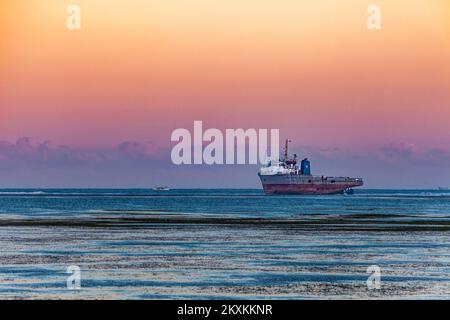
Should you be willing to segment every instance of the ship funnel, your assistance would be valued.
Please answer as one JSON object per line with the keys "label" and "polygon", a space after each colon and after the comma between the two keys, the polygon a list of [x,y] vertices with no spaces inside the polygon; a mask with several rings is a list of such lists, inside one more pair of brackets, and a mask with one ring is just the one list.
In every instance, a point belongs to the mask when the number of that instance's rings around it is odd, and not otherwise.
{"label": "ship funnel", "polygon": [[311,175],[311,172],[310,161],[306,158],[301,161],[301,173],[304,175]]}

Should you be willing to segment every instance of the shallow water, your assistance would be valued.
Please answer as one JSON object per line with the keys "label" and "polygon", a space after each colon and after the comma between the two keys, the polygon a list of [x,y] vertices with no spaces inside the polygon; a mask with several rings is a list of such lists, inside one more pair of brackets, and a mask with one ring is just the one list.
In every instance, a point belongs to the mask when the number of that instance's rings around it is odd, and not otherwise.
{"label": "shallow water", "polygon": [[[144,190],[0,190],[0,298],[102,299],[107,298],[129,299],[192,298],[202,299],[237,298],[339,299],[346,298],[450,298],[450,193],[441,191],[359,190],[352,196],[264,196],[260,190],[177,190],[160,192]],[[66,268],[72,264],[81,268],[81,290],[68,290]],[[381,273],[381,289],[369,290],[367,268],[372,265],[380,266]]]}

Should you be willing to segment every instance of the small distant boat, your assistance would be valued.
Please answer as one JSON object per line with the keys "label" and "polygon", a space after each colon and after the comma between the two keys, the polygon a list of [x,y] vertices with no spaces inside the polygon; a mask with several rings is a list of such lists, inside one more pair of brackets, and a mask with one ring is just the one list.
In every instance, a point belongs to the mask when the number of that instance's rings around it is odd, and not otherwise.
{"label": "small distant boat", "polygon": [[169,190],[171,189],[166,186],[156,186],[158,187],[154,187],[153,190],[156,191],[171,191]]}

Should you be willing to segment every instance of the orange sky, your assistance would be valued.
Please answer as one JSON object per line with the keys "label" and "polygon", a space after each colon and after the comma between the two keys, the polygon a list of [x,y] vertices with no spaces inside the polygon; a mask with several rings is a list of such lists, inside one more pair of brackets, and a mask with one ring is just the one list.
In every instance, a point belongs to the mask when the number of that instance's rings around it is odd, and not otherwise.
{"label": "orange sky", "polygon": [[[23,136],[77,145],[111,145],[124,140],[159,140],[162,146],[170,145],[170,132],[179,127],[191,127],[193,120],[203,120],[207,127],[232,128],[241,127],[280,128],[282,136],[288,135],[301,144],[355,148],[359,149],[389,143],[410,143],[420,146],[448,148],[450,129],[450,7],[448,0],[329,0],[311,1],[289,0],[132,0],[9,0],[0,3],[0,140],[12,141]],[[66,30],[66,7],[73,2],[82,8],[82,29],[77,31]],[[378,4],[382,10],[382,31],[369,31],[366,27],[366,9],[371,4]]]}

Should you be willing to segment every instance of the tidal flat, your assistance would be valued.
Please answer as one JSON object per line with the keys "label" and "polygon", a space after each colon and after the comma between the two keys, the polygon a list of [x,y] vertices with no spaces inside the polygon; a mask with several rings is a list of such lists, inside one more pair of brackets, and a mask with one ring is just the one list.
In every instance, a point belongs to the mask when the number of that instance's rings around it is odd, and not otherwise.
{"label": "tidal flat", "polygon": [[[0,194],[0,298],[5,299],[373,299],[450,299],[450,194],[425,191],[361,191],[353,196],[303,197],[266,197],[258,190],[184,190],[159,193],[142,190],[8,190]],[[71,290],[67,288],[68,266],[78,266],[81,271],[81,290]],[[374,265],[380,267],[380,289],[369,288],[367,268]]]}

